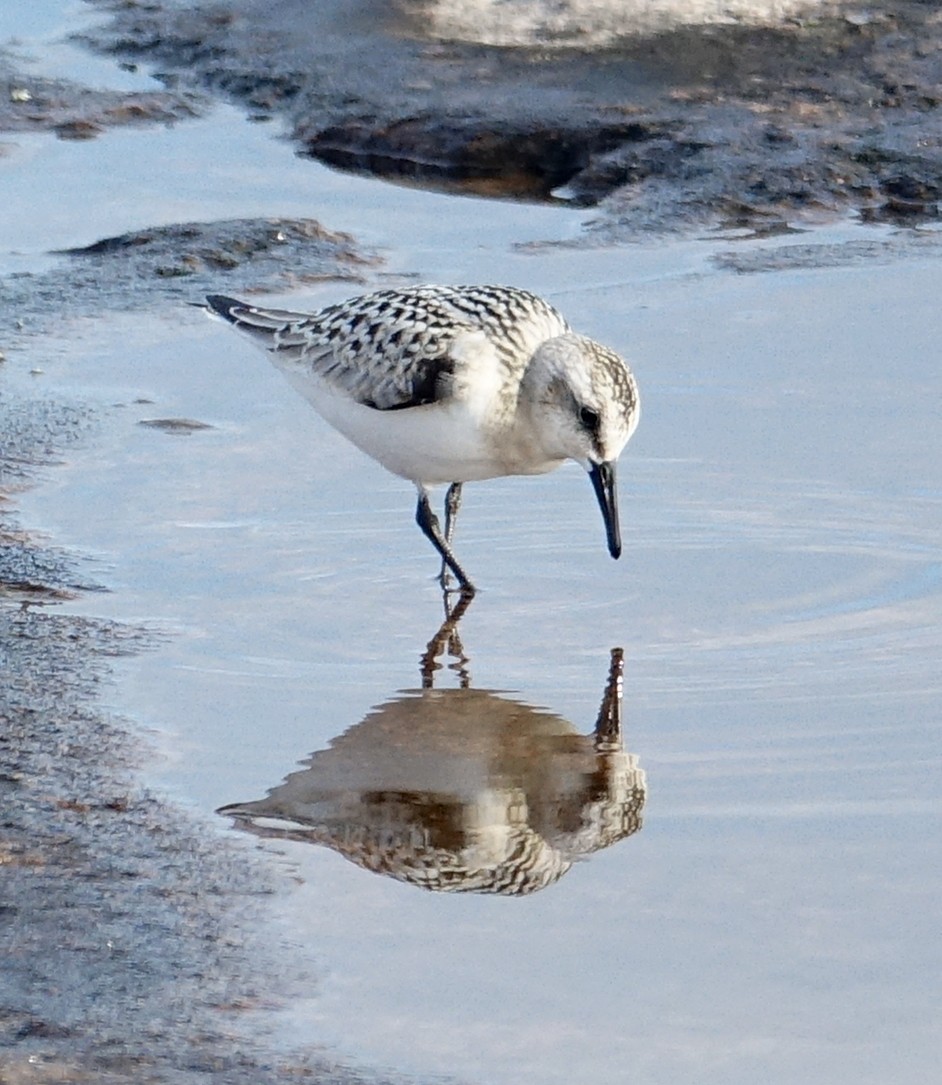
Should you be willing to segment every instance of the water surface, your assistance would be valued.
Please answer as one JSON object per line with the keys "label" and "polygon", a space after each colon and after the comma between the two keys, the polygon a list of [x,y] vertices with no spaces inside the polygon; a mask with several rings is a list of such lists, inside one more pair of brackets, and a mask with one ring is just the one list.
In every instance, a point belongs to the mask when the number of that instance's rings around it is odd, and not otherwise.
{"label": "water surface", "polygon": [[[495,1083],[872,1083],[929,1081],[938,1055],[940,836],[937,774],[942,581],[938,336],[942,264],[932,258],[739,275],[717,269],[712,255],[749,243],[714,237],[594,251],[528,243],[573,236],[581,217],[572,211],[455,199],[328,174],[228,108],[168,133],[112,133],[88,145],[35,139],[1,171],[6,193],[34,196],[3,232],[3,256],[34,238],[33,253],[165,220],[311,212],[388,253],[369,280],[510,281],[549,296],[579,328],[626,353],[640,380],[644,417],[620,465],[624,558],[610,561],[589,482],[575,465],[548,477],[468,486],[457,551],[482,590],[460,623],[460,664],[472,689],[575,738],[593,733],[614,647],[624,649],[624,744],[646,776],[642,826],[526,896],[433,892],[364,869],[337,850],[287,838],[259,843],[297,884],[276,915],[323,977],[274,1022],[282,1041],[324,1044],[356,1062],[416,1075]],[[18,391],[84,396],[109,407],[103,434],[24,500],[24,520],[91,554],[113,592],[74,604],[81,610],[154,623],[173,634],[159,653],[125,666],[114,704],[157,733],[165,758],[154,779],[200,811],[262,798],[312,757],[351,745],[365,722],[422,684],[420,657],[443,620],[433,552],[412,523],[413,493],[335,436],[249,345],[192,311],[88,321],[41,345],[42,375],[17,357],[3,376]],[[319,283],[273,300],[314,307],[350,294],[349,284]],[[500,810],[516,812],[501,764],[479,772]],[[176,436],[138,422],[176,415],[214,427]],[[434,683],[453,691],[463,675],[445,666]],[[813,236],[836,243],[861,227]],[[493,806],[474,814],[493,832]]]}

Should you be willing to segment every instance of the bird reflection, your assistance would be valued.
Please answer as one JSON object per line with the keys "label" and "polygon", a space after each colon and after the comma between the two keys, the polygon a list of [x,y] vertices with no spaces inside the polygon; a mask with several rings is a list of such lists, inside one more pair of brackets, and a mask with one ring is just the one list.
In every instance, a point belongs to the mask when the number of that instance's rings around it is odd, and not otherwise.
{"label": "bird reflection", "polygon": [[[592,734],[582,735],[566,719],[494,691],[471,688],[466,658],[456,629],[469,600],[461,598],[429,645],[421,664],[423,689],[406,691],[370,711],[366,718],[317,752],[262,800],[226,805],[217,812],[234,818],[238,826],[261,837],[300,841],[327,846],[363,868],[432,891],[526,895],[559,880],[579,858],[609,846],[641,829],[646,780],[635,756],[623,751],[621,722],[623,661],[622,649],[613,649],[598,717]],[[433,682],[441,654],[452,655],[461,688],[434,689]]]}

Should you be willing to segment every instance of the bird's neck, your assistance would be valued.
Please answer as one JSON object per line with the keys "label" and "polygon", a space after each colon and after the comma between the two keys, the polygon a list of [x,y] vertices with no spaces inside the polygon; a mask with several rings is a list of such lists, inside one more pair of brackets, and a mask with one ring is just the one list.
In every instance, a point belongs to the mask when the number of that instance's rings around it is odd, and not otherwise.
{"label": "bird's neck", "polygon": [[567,458],[554,444],[547,443],[545,430],[535,424],[529,411],[518,409],[504,431],[501,442],[501,458],[508,474],[542,474],[556,469]]}

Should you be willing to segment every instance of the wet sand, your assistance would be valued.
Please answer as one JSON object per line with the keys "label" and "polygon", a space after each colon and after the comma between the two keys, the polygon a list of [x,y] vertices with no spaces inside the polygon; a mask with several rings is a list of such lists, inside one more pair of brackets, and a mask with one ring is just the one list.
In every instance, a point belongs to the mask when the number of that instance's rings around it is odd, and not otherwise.
{"label": "wet sand", "polygon": [[[250,1084],[304,1081],[358,1082],[365,1079],[316,1052],[274,1055],[245,1020],[276,1004],[289,988],[309,989],[314,980],[302,959],[285,942],[264,937],[264,917],[279,883],[268,867],[234,841],[224,842],[213,826],[145,786],[139,770],[154,759],[153,738],[106,708],[121,660],[157,648],[165,634],[153,628],[63,612],[58,608],[69,599],[88,611],[90,594],[107,590],[80,554],[56,547],[19,523],[14,508],[27,489],[60,469],[63,458],[100,434],[104,420],[94,406],[4,394],[0,395],[0,665],[0,801],[0,954],[0,1079],[7,1085],[220,1081]],[[264,977],[279,976],[277,989]]]}
{"label": "wet sand", "polygon": [[[316,221],[272,218],[156,227],[103,239],[40,262],[51,266],[5,277],[0,335],[7,356],[0,402],[0,631],[3,677],[0,687],[0,793],[2,797],[0,936],[4,961],[0,983],[0,1080],[11,1085],[63,1082],[260,1082],[365,1080],[314,1050],[273,1055],[250,1020],[283,999],[282,979],[306,988],[316,980],[285,940],[263,937],[265,912],[279,883],[268,867],[191,810],[185,810],[143,784],[139,770],[156,759],[155,737],[105,708],[122,659],[155,649],[167,636],[159,627],[89,617],[89,597],[111,590],[92,561],[22,525],[16,509],[33,487],[47,483],[78,449],[96,444],[112,423],[107,405],[35,385],[62,328],[112,312],[168,309],[212,288],[223,268],[243,290],[319,277],[354,278],[374,261],[349,236],[326,231]],[[118,126],[145,128],[198,116],[206,101],[190,95],[97,91],[72,81],[18,73],[8,59],[0,126],[7,140],[34,131],[69,142],[93,139]],[[179,435],[206,426],[198,421],[154,418],[143,398],[136,406],[144,424]],[[262,977],[279,975],[277,991]],[[57,608],[75,601],[71,615]]]}
{"label": "wet sand", "polygon": [[650,231],[683,231],[709,223],[769,231],[800,222],[822,222],[859,209],[874,221],[917,223],[936,219],[941,191],[939,26],[932,7],[916,0],[892,5],[806,4],[763,25],[678,26],[685,4],[661,4],[662,27],[639,36],[615,5],[603,40],[556,26],[556,36],[508,48],[487,31],[494,14],[485,3],[454,13],[447,4],[390,4],[380,14],[370,2],[271,5],[243,0],[203,9],[168,2],[113,9],[111,22],[88,36],[98,48],[126,60],[160,65],[169,87],[220,93],[248,108],[257,120],[281,120],[302,152],[333,165],[459,191],[561,199],[597,208],[586,239],[604,245]]}

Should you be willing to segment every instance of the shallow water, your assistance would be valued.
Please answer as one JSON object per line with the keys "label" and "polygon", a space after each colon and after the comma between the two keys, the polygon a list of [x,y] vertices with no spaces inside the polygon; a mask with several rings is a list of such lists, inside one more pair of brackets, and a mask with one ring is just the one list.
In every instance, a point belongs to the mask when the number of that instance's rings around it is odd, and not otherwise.
{"label": "shallow water", "polygon": [[[942,263],[931,258],[742,276],[716,269],[712,255],[750,242],[710,238],[605,250],[526,245],[576,234],[581,217],[571,210],[460,200],[341,177],[293,157],[289,146],[225,108],[168,132],[111,133],[88,145],[37,139],[0,174],[1,196],[30,191],[34,198],[0,243],[3,257],[32,237],[31,253],[173,219],[307,213],[385,249],[390,263],[369,279],[510,280],[549,296],[581,329],[627,353],[644,397],[642,423],[620,464],[624,558],[610,561],[590,486],[579,470],[467,487],[457,551],[482,589],[459,625],[464,667],[494,714],[531,709],[565,735],[592,735],[615,646],[625,649],[624,743],[646,777],[642,827],[525,898],[431,893],[352,864],[337,851],[287,839],[263,844],[298,882],[280,915],[323,979],[274,1021],[282,1041],[322,1043],[362,1065],[490,1083],[926,1082],[936,1066],[940,838],[937,776],[942,577],[938,338]],[[88,322],[43,349],[39,376],[23,356],[6,365],[3,378],[19,390],[80,396],[111,405],[103,435],[23,501],[23,521],[92,554],[112,594],[81,599],[78,610],[151,622],[172,633],[162,651],[124,666],[114,705],[157,733],[166,758],[154,779],[200,810],[262,798],[313,755],[317,765],[360,740],[367,722],[421,684],[420,657],[443,620],[433,552],[412,523],[412,488],[382,472],[325,427],[262,358],[227,329],[190,312]],[[472,730],[457,770],[477,800],[474,825],[493,843],[508,809],[520,822],[522,801],[505,762],[468,768],[480,730]],[[414,777],[390,774],[389,744],[415,759],[410,737],[370,742],[380,792],[423,794]],[[177,436],[137,422],[178,415],[215,427]],[[313,307],[350,294],[350,284],[322,283],[291,300]],[[847,227],[811,236],[824,244],[864,232]],[[435,677],[444,690],[461,683],[454,668]]]}

